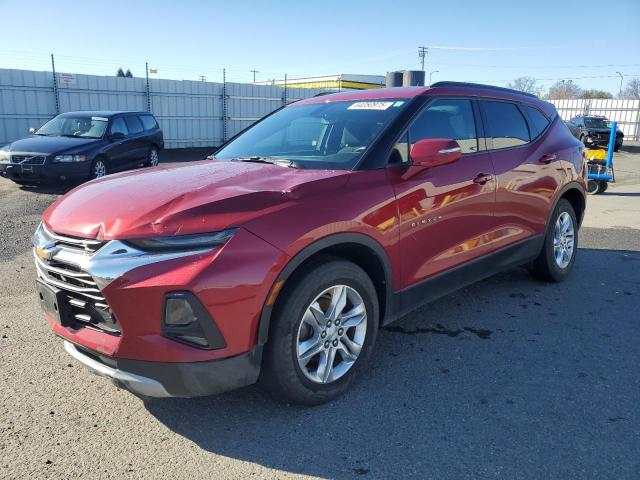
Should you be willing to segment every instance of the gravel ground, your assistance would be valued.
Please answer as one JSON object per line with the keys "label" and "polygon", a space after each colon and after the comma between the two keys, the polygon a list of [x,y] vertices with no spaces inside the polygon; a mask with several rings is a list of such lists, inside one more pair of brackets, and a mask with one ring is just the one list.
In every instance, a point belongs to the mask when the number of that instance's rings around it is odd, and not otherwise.
{"label": "gravel ground", "polygon": [[[187,400],[154,400],[145,402],[90,373],[65,354],[61,341],[50,334],[32,288],[35,274],[28,243],[43,210],[62,191],[58,189],[26,189],[0,178],[0,478],[304,478],[425,478],[640,479],[640,337],[637,312],[640,307],[640,147],[628,147],[616,159],[619,182],[604,195],[590,198],[575,269],[570,279],[559,286],[533,282],[521,268],[491,278],[437,301],[403,319],[380,333],[371,370],[353,390],[337,402],[309,410],[275,403],[254,386],[216,397]],[[197,158],[201,152],[186,152],[179,159]]]}

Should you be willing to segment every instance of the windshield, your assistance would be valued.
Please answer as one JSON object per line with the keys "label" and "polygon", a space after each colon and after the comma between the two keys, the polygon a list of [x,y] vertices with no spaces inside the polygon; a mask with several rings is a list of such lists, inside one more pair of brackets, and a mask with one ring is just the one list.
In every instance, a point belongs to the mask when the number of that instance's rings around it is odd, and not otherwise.
{"label": "windshield", "polygon": [[48,122],[35,132],[36,135],[53,136],[64,136],[90,138],[102,138],[106,130],[108,123],[108,119],[103,117],[87,116],[58,116]]}
{"label": "windshield", "polygon": [[401,110],[408,103],[408,99],[391,99],[389,100],[329,102],[313,104],[291,105],[277,112],[250,128],[215,154],[215,160],[251,159],[288,160],[298,167],[316,169],[352,169],[379,134]]}
{"label": "windshield", "polygon": [[585,126],[588,128],[611,128],[611,125],[609,121],[605,118],[592,118],[586,117],[584,118]]}

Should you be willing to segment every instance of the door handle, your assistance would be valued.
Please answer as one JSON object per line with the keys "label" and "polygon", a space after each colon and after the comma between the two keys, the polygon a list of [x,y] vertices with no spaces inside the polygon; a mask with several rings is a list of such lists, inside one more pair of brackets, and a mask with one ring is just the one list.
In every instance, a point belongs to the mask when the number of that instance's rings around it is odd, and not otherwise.
{"label": "door handle", "polygon": [[555,154],[546,154],[539,158],[539,163],[548,164],[552,161],[556,160],[557,159],[557,155]]}
{"label": "door handle", "polygon": [[481,173],[479,173],[473,180],[473,182],[479,184],[483,185],[492,180],[493,176],[489,174]]}

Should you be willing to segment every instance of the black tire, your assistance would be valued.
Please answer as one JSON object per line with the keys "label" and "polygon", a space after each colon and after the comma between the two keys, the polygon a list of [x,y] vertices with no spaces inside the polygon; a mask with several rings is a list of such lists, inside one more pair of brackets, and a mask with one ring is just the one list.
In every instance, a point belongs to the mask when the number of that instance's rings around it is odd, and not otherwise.
{"label": "black tire", "polygon": [[[103,157],[97,157],[92,163],[89,178],[91,180],[105,176],[109,173],[106,159]],[[103,169],[99,166],[102,165]]]}
{"label": "black tire", "polygon": [[600,193],[605,193],[608,188],[609,183],[606,181],[601,181],[603,180],[599,181],[600,187]]}
{"label": "black tire", "polygon": [[587,183],[587,194],[592,195],[596,195],[602,193],[602,186],[600,181],[594,180],[588,180]]}
{"label": "black tire", "polygon": [[144,165],[148,167],[153,167],[158,165],[159,163],[159,151],[156,146],[152,146],[149,150],[146,161],[145,161]]}
{"label": "black tire", "polygon": [[[538,280],[549,282],[561,282],[568,276],[574,265],[578,247],[578,224],[574,210],[570,202],[565,199],[561,199],[557,205],[550,220],[545,237],[543,248],[539,255],[532,263],[530,270],[531,275]],[[554,238],[556,223],[559,217],[566,212],[571,220],[574,234],[572,254],[568,264],[564,267],[559,266],[556,260],[554,252]]]}
{"label": "black tire", "polygon": [[[376,339],[379,322],[379,305],[375,288],[370,278],[360,267],[353,263],[336,257],[323,256],[295,273],[287,282],[274,310],[268,341],[265,347],[262,370],[259,384],[277,398],[288,402],[310,406],[321,404],[336,398],[351,388],[360,373],[367,366]],[[366,331],[360,352],[352,366],[341,376],[335,380],[327,383],[316,383],[306,376],[298,362],[297,349],[299,332],[303,317],[308,308],[320,294],[329,288],[337,285],[345,285],[356,291],[360,296],[366,309]],[[336,366],[343,360],[336,356]]]}

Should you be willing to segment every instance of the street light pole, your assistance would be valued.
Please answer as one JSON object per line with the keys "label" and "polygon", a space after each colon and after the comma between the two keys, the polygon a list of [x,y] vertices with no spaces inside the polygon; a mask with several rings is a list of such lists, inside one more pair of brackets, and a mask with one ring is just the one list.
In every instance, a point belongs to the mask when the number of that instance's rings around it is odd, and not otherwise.
{"label": "street light pole", "polygon": [[620,76],[621,81],[620,79],[619,97],[621,98],[622,97],[622,93],[623,79],[624,77],[622,73],[618,71],[619,72],[615,72]]}
{"label": "street light pole", "polygon": [[435,73],[439,73],[439,71],[437,70],[433,71],[431,71],[429,75],[429,86],[431,85],[432,81],[432,75]]}

